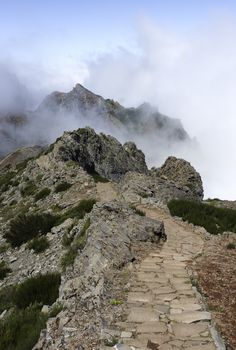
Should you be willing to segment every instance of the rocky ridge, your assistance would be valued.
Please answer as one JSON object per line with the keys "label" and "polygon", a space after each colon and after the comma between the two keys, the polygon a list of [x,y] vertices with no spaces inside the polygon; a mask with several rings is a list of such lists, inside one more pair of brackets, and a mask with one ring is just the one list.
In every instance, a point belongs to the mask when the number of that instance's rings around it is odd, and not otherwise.
{"label": "rocky ridge", "polygon": [[0,141],[0,158],[18,147],[29,146],[33,144],[45,145],[53,140],[61,134],[64,130],[84,126],[90,126],[100,131],[107,130],[114,135],[123,135],[124,140],[139,140],[148,135],[150,140],[150,148],[153,141],[157,145],[165,144],[167,148],[172,145],[182,144],[184,142],[190,142],[190,138],[179,120],[167,117],[163,115],[155,108],[146,103],[137,108],[126,108],[111,99],[107,99],[95,94],[78,83],[69,93],[58,92],[54,92],[45,98],[36,110],[18,115],[0,116],[0,133],[2,137]]}
{"label": "rocky ridge", "polygon": [[[7,173],[0,177],[1,204],[0,211],[1,220],[0,233],[1,260],[12,270],[0,283],[1,288],[8,285],[19,283],[32,276],[57,270],[63,275],[57,302],[62,305],[62,309],[57,316],[48,320],[46,330],[42,331],[39,341],[34,349],[98,349],[100,343],[106,344],[106,331],[114,322],[114,318],[122,320],[123,310],[122,302],[114,311],[113,302],[126,299],[126,292],[129,288],[129,277],[133,262],[139,260],[147,249],[153,249],[167,238],[162,220],[149,218],[136,209],[136,204],[144,201],[158,205],[165,206],[168,199],[184,196],[200,200],[201,195],[183,184],[185,179],[192,181],[193,188],[199,188],[200,184],[199,175],[186,163],[177,159],[170,159],[171,167],[177,162],[179,171],[183,166],[184,181],[176,184],[174,179],[166,177],[162,168],[160,175],[158,170],[148,171],[143,153],[132,143],[122,145],[113,137],[102,134],[96,134],[90,127],[65,134],[46,150],[34,158],[16,165]],[[10,247],[6,241],[6,234],[9,230],[12,220],[19,215],[30,215],[46,213],[63,220],[52,227],[45,235],[49,243],[49,248],[39,255],[29,249],[27,242],[18,247]],[[107,186],[113,186],[116,199],[109,202],[103,201],[96,181],[109,181],[116,183],[108,182]],[[84,200],[98,200],[91,210],[81,217],[71,215],[73,209]],[[77,242],[81,243],[76,248],[74,259],[69,265],[63,266],[62,261],[74,248]],[[47,189],[47,196],[41,196],[41,191]],[[66,238],[69,242],[69,246],[63,245]],[[4,311],[3,319],[11,311]],[[43,310],[52,308],[45,305]]]}

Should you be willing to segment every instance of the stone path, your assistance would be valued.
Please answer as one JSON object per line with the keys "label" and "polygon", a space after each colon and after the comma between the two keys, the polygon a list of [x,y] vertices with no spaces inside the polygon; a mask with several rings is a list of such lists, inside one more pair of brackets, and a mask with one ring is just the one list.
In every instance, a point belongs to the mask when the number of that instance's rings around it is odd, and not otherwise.
{"label": "stone path", "polygon": [[128,296],[127,313],[127,320],[120,325],[123,330],[121,336],[123,344],[126,344],[128,350],[131,346],[138,350],[150,349],[157,350],[187,349],[198,350],[212,350],[217,349],[215,345],[210,332],[211,327],[210,323],[211,317],[210,313],[205,311],[199,296],[192,287],[191,281],[186,268],[187,262],[193,258],[196,254],[200,253],[203,247],[203,241],[200,235],[193,232],[183,223],[176,221],[159,209],[154,209],[140,208],[146,211],[146,215],[153,218],[164,220],[166,232],[168,237],[162,248],[151,253],[136,267],[135,274]]}

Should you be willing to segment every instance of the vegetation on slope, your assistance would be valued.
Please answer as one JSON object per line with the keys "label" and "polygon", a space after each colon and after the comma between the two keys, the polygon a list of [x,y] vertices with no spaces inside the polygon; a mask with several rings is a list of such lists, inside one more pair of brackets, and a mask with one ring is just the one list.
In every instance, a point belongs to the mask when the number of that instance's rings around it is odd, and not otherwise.
{"label": "vegetation on slope", "polygon": [[4,287],[0,292],[0,310],[9,310],[7,316],[0,320],[0,350],[31,350],[37,341],[41,330],[45,327],[48,315],[41,312],[42,304],[51,305],[55,302],[59,295],[59,288],[61,281],[61,277],[59,273],[49,273],[45,275],[39,275],[27,279],[18,285]]}
{"label": "vegetation on slope", "polygon": [[224,208],[215,207],[211,205],[198,202],[189,201],[185,200],[173,200],[168,203],[168,207],[172,216],[176,216],[180,217],[184,220],[196,225],[204,227],[209,233],[216,234],[222,233],[226,231],[236,232],[236,210]]}

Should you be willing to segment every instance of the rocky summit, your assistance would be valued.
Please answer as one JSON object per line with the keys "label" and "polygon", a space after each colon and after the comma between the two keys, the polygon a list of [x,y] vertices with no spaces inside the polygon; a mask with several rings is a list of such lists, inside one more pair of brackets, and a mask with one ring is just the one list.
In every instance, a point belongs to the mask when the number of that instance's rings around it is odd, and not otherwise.
{"label": "rocky summit", "polygon": [[141,144],[143,139],[147,140],[148,146],[153,147],[153,143],[157,147],[166,149],[174,145],[181,145],[186,142],[191,142],[190,138],[179,120],[167,117],[159,112],[157,108],[145,103],[136,108],[126,108],[117,102],[110,99],[106,99],[90,91],[78,83],[70,92],[53,92],[44,99],[34,111],[21,110],[19,114],[0,114],[0,158],[19,147],[31,146],[37,144],[44,147],[61,135],[63,131],[76,129],[80,127],[90,126],[97,131],[108,131],[113,135],[121,135],[124,141],[134,140]]}
{"label": "rocky summit", "polygon": [[160,169],[148,169],[143,152],[132,142],[122,144],[112,136],[96,133],[92,128],[83,128],[70,132],[66,132],[46,149],[24,149],[9,155],[1,161],[0,194],[0,349],[17,348],[28,350],[74,350],[137,349],[216,349],[211,334],[211,314],[205,311],[203,302],[192,287],[187,268],[188,264],[203,248],[202,231],[169,216],[167,205],[170,200],[180,198],[201,202],[203,194],[201,177],[189,163],[181,159],[169,157]]}

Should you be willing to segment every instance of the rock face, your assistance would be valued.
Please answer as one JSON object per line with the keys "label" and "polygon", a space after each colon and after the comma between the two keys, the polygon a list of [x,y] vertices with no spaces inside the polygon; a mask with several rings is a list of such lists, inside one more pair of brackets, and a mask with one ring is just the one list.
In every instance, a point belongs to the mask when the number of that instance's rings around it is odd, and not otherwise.
{"label": "rock face", "polygon": [[203,187],[201,177],[199,173],[192,167],[190,163],[182,159],[178,159],[175,157],[169,157],[165,162],[162,167],[158,169],[153,171],[156,176],[161,177],[170,181],[180,186],[184,187],[188,187],[193,194],[197,198],[201,200],[203,199]]}
{"label": "rock face", "polygon": [[97,173],[104,177],[118,182],[127,171],[134,171],[142,173],[147,173],[147,167],[145,161],[145,157],[142,151],[138,150],[135,144],[131,142],[126,143],[122,146],[114,137],[103,134],[96,134],[94,130],[89,128],[85,128],[72,132],[66,132],[54,145],[54,147],[51,153],[52,157],[58,160],[67,161],[71,160],[76,162],[90,174]]}
{"label": "rock face", "polygon": [[132,172],[127,173],[120,184],[120,196],[126,201],[130,203],[144,203],[142,204],[150,203],[158,206],[165,207],[168,202],[173,199],[203,200],[203,187],[200,175],[190,164],[184,160],[173,157],[169,157],[161,168],[157,169],[153,169],[146,174],[140,174]]}

